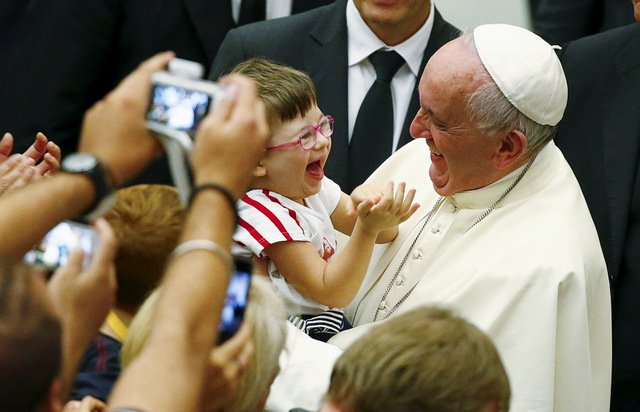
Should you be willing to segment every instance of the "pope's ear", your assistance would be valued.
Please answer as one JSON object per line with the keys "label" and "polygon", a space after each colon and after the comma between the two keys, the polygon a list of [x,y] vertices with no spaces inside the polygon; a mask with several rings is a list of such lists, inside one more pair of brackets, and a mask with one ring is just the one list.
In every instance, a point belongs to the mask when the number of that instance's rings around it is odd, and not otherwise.
{"label": "pope's ear", "polygon": [[520,130],[512,129],[503,138],[499,149],[494,158],[494,166],[497,168],[502,169],[510,166],[519,161],[526,152],[528,147],[528,142],[526,136]]}

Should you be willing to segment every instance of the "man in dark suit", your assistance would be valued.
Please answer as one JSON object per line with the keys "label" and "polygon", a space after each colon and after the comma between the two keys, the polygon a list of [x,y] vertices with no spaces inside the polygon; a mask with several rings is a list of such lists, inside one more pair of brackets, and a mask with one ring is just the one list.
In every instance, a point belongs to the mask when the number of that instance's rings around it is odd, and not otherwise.
{"label": "man in dark suit", "polygon": [[[612,288],[613,346],[612,393],[611,411],[640,411],[640,289],[640,63],[640,24],[636,23],[569,43],[563,50],[561,60],[567,77],[569,92],[568,106],[558,129],[556,141],[573,169],[580,184],[596,226],[606,261]],[[636,17],[640,19],[640,1],[636,0]]]}
{"label": "man in dark suit", "polygon": [[[416,77],[422,72],[429,57],[445,43],[457,37],[458,30],[445,21],[429,0],[422,0],[411,3],[399,2],[394,5],[380,6],[369,0],[339,0],[331,5],[290,17],[244,26],[230,31],[220,47],[210,74],[210,79],[216,79],[236,64],[250,57],[261,56],[292,66],[309,74],[317,88],[319,106],[324,113],[332,115],[335,120],[332,149],[324,172],[347,192],[355,185],[350,176],[349,145],[355,119],[363,97],[376,76],[366,54],[357,56],[358,50],[350,49],[349,44],[360,46],[364,43],[374,43],[374,48],[386,46],[398,52],[407,62],[395,75],[393,82],[401,75],[405,78],[402,88],[394,89],[394,113],[402,124],[394,123],[394,141],[388,136],[388,156],[396,149],[410,141],[409,125],[419,107]],[[355,74],[359,82],[363,82],[361,72],[368,69],[375,74],[363,89],[349,84]],[[417,63],[413,69],[401,47],[412,42],[417,53]],[[403,93],[407,101],[403,108],[399,101]],[[372,171],[379,164],[371,164]],[[431,31],[427,30],[432,23]]]}
{"label": "man in dark suit", "polygon": [[633,22],[633,14],[629,6],[629,0],[535,0],[531,6],[533,30],[551,44],[561,45],[567,42],[614,28],[626,25]]}
{"label": "man in dark suit", "polygon": [[122,3],[105,0],[66,0],[62,2],[47,0],[33,0],[27,9],[11,55],[5,62],[8,66],[6,78],[1,79],[0,126],[14,134],[18,152],[40,130],[60,145],[64,152],[71,152],[75,146],[84,111],[111,89],[144,59],[162,50],[174,50],[180,57],[198,61],[205,64],[211,61],[226,31],[234,26],[230,12],[225,16],[221,9],[226,2],[210,2],[195,0],[136,0]]}
{"label": "man in dark suit", "polygon": [[[19,13],[22,18],[12,45],[1,57],[3,71],[0,83],[0,134],[11,131],[15,138],[15,152],[22,152],[31,144],[37,131],[42,131],[60,146],[64,154],[74,152],[84,111],[101,98],[142,61],[160,51],[173,50],[178,57],[196,61],[209,68],[219,46],[229,29],[236,27],[232,11],[232,0],[132,0],[123,2],[111,0],[32,0],[19,6]],[[293,2],[292,11],[298,13],[334,0],[299,0]],[[167,182],[169,177],[167,168],[162,168],[163,177],[149,176],[149,180]],[[8,9],[7,20],[18,12]],[[252,21],[243,19],[242,11],[238,19],[240,23]]]}

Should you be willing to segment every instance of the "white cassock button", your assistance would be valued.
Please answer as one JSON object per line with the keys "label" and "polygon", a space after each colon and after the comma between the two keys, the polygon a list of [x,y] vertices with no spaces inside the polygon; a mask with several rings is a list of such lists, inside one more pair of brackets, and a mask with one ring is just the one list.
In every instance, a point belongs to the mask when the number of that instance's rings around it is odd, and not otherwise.
{"label": "white cassock button", "polygon": [[450,213],[454,213],[457,209],[455,205],[450,203],[449,208]]}
{"label": "white cassock button", "polygon": [[422,259],[422,255],[421,252],[417,251],[414,251],[412,255],[412,257],[414,260],[418,260]]}
{"label": "white cassock button", "polygon": [[440,230],[439,226],[435,225],[431,227],[431,232],[434,234],[436,234],[440,232]]}
{"label": "white cassock button", "polygon": [[381,311],[385,310],[386,308],[386,303],[383,299],[383,301],[381,301],[378,307],[378,310]]}
{"label": "white cassock button", "polygon": [[395,282],[397,286],[400,286],[404,284],[404,278],[403,276],[399,276],[396,280]]}

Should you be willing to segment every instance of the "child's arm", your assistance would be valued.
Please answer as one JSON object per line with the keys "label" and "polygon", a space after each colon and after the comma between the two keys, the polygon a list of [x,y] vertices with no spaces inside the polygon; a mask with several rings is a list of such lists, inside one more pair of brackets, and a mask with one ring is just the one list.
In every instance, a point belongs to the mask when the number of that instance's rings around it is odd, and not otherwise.
{"label": "child's arm", "polygon": [[290,285],[304,296],[331,307],[343,307],[350,303],[357,292],[366,272],[371,256],[376,238],[381,231],[395,226],[409,218],[419,206],[413,203],[414,190],[404,196],[404,184],[399,185],[395,195],[393,183],[389,183],[379,202],[375,204],[371,199],[363,201],[357,208],[358,218],[353,228],[350,239],[338,255],[329,263],[323,260],[309,242],[279,242],[269,246],[264,250]]}
{"label": "child's arm", "polygon": [[[383,190],[376,186],[368,184],[362,184],[354,189],[350,195],[343,193],[337,206],[331,216],[331,220],[337,230],[347,235],[351,235],[357,219],[357,208],[359,204],[365,200],[369,199],[373,200],[374,204],[378,203],[382,197]],[[376,243],[386,243],[390,242],[396,238],[398,233],[398,227],[396,226],[380,232],[376,239]],[[404,186],[404,183],[399,184]]]}

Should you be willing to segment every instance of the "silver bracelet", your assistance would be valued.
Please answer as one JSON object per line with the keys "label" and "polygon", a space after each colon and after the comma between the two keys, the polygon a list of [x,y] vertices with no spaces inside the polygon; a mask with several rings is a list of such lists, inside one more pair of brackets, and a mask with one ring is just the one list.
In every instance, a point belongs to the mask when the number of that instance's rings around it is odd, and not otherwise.
{"label": "silver bracelet", "polygon": [[182,243],[175,248],[169,256],[168,260],[172,260],[189,252],[199,250],[205,250],[213,253],[219,257],[227,267],[230,272],[234,272],[235,266],[232,258],[229,252],[228,252],[213,241],[206,239],[194,239]]}

